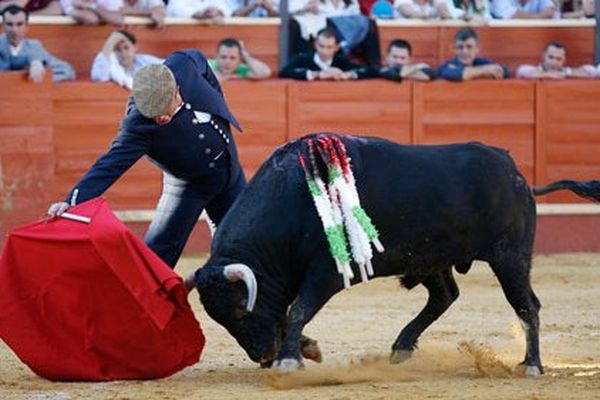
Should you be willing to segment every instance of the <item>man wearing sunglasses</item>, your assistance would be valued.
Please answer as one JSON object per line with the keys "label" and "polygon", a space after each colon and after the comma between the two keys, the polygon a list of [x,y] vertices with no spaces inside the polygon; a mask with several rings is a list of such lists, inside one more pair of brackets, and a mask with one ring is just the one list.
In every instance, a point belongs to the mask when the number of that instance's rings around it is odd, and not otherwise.
{"label": "man wearing sunglasses", "polygon": [[454,47],[455,56],[439,67],[438,72],[438,77],[452,81],[463,81],[475,79],[504,79],[510,77],[510,72],[507,67],[501,65],[479,56],[479,39],[475,30],[469,26],[461,29],[455,34]]}
{"label": "man wearing sunglasses", "polygon": [[228,108],[217,80],[205,57],[196,50],[189,49],[172,53],[163,64],[150,64],[140,69],[134,76],[132,94],[128,106],[127,114],[122,121],[120,131],[107,152],[101,156],[69,193],[65,201],[52,204],[47,213],[53,216],[62,214],[71,206],[101,195],[144,154],[163,171],[163,190],[153,219],[145,238],[149,247],[170,266],[174,267],[201,213],[205,208],[210,219],[218,225],[228,209],[245,185],[246,181],[239,160],[230,124],[241,130],[239,124]]}

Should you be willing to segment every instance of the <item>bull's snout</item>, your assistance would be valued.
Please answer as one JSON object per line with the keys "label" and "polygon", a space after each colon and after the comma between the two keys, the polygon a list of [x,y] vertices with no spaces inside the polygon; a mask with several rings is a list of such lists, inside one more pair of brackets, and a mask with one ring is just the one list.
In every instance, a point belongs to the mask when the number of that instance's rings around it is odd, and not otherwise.
{"label": "bull's snout", "polygon": [[259,356],[253,357],[249,354],[250,358],[255,362],[259,363],[262,368],[270,368],[273,362],[281,344],[281,340],[278,336],[274,342],[272,346],[266,351],[262,352]]}

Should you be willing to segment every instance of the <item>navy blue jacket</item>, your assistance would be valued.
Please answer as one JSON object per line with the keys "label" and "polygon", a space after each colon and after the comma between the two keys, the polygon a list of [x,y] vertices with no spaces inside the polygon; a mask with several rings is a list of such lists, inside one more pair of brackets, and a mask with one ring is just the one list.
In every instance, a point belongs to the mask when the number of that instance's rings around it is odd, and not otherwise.
{"label": "navy blue jacket", "polygon": [[[314,61],[314,52],[312,53],[302,53],[294,57],[287,66],[284,67],[280,72],[279,76],[282,78],[290,78],[298,80],[307,80],[307,71],[320,71],[321,69]],[[374,78],[378,76],[378,71],[371,67],[354,64],[345,56],[337,53],[333,58],[331,66],[336,67],[344,71],[355,71],[359,79],[363,79]]]}
{"label": "navy blue jacket", "polygon": [[[101,195],[142,156],[147,155],[151,161],[164,171],[184,181],[201,184],[205,176],[211,174],[215,160],[225,152],[229,152],[231,169],[241,168],[229,124],[241,130],[237,121],[228,109],[219,84],[206,59],[198,50],[188,49],[172,53],[163,63],[174,73],[185,106],[181,108],[167,125],[157,125],[154,120],[145,117],[136,109],[134,101],[130,98],[127,114],[121,123],[120,131],[107,152],[101,156],[67,196],[67,202],[76,204]],[[212,115],[210,122],[197,120],[193,111],[208,113]]]}
{"label": "navy blue jacket", "polygon": [[[462,81],[463,71],[466,65],[459,61],[457,57],[453,57],[445,63],[440,66],[437,73],[438,77],[444,79],[452,81]],[[479,66],[493,64],[495,63],[490,60],[485,58],[480,57],[476,57],[474,61],[472,66]],[[508,68],[504,66],[501,66],[503,70],[503,78],[510,78],[510,72]]]}

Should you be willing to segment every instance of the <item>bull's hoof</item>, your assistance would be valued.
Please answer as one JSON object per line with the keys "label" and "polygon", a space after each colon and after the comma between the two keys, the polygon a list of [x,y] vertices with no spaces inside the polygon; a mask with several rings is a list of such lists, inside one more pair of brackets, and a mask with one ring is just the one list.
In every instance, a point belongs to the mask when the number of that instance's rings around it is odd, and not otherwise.
{"label": "bull's hoof", "polygon": [[287,373],[293,372],[303,367],[303,365],[300,361],[293,358],[288,358],[284,359],[275,361],[273,365],[276,369],[280,371],[280,372]]}
{"label": "bull's hoof", "polygon": [[525,376],[528,377],[539,377],[543,372],[540,368],[540,367],[533,365],[535,366],[527,366],[525,372]]}
{"label": "bull's hoof", "polygon": [[309,359],[315,362],[320,363],[322,362],[322,354],[320,349],[316,340],[306,338],[306,340],[301,340],[301,354],[305,359]]}
{"label": "bull's hoof", "polygon": [[523,373],[527,377],[539,377],[539,376],[544,374],[544,369],[542,365],[537,363],[532,365],[528,365],[526,361],[524,361],[519,364],[519,370],[518,368],[519,373]]}
{"label": "bull's hoof", "polygon": [[394,350],[390,356],[390,362],[394,364],[397,364],[405,361],[412,357],[413,350],[406,350],[400,349],[398,350]]}

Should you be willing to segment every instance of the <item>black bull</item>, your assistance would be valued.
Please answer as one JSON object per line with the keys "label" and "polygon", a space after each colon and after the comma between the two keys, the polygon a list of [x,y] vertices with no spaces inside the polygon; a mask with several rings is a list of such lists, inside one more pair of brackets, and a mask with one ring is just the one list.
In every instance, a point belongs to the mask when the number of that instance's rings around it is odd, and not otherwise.
{"label": "black bull", "polygon": [[[459,291],[451,268],[465,274],[474,260],[483,260],[489,264],[499,281],[506,298],[522,322],[526,335],[525,363],[529,376],[543,373],[539,352],[539,302],[530,285],[530,272],[536,221],[535,195],[562,189],[571,190],[581,196],[598,199],[600,182],[561,181],[540,189],[531,189],[506,151],[477,143],[436,146],[403,146],[382,139],[339,136],[346,146],[363,207],[378,228],[385,252],[373,256],[375,276],[399,276],[403,285],[409,289],[421,283],[428,289],[429,297],[425,307],[399,334],[392,346],[392,361],[402,360],[411,354],[421,333],[457,299]],[[253,360],[268,365],[273,361],[282,369],[295,368],[301,361],[302,329],[333,295],[343,289],[343,282],[328,248],[322,225],[309,193],[297,154],[306,154],[306,137],[282,146],[264,163],[230,210],[216,231],[209,260],[187,280],[188,288],[196,287],[207,313],[230,332]],[[360,281],[357,269],[353,264],[354,284]]]}

